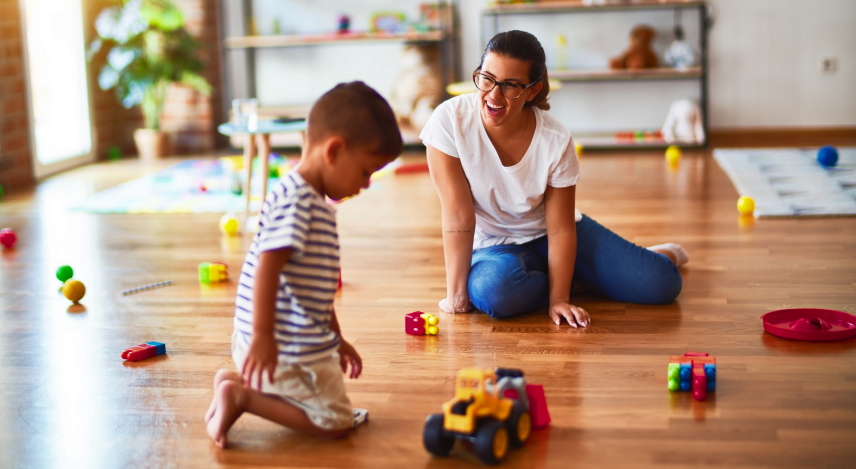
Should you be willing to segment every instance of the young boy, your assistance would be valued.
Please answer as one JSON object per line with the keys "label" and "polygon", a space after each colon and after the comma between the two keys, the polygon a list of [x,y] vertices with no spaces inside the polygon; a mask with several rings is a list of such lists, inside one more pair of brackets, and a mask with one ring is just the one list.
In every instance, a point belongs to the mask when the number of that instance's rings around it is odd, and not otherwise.
{"label": "young boy", "polygon": [[227,432],[244,411],[312,435],[335,438],[344,436],[367,418],[367,410],[352,408],[345,391],[342,374],[350,368],[349,378],[358,378],[362,369],[361,358],[353,346],[342,338],[333,306],[339,271],[339,248],[334,211],[323,198],[341,199],[352,196],[369,187],[371,175],[399,155],[402,150],[402,140],[391,108],[377,92],[360,81],[338,85],[323,95],[311,109],[308,120],[307,139],[300,164],[267,194],[259,218],[259,231],[254,238],[243,267],[238,286],[232,343],[233,360],[240,371],[219,370],[214,379],[214,397],[206,416],[208,435],[223,449],[227,444]]}

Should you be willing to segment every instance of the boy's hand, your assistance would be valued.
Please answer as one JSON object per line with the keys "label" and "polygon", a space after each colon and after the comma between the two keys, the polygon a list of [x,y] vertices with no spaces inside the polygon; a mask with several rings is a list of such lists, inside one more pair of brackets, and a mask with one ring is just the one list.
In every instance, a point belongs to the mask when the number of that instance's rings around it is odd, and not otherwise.
{"label": "boy's hand", "polygon": [[340,358],[340,365],[343,373],[347,372],[349,365],[350,367],[350,372],[349,377],[354,380],[360,376],[362,369],[362,360],[360,356],[352,345],[343,339],[342,338],[338,351]]}
{"label": "boy's hand", "polygon": [[555,324],[560,325],[563,317],[567,321],[569,325],[575,328],[580,327],[585,327],[589,325],[591,321],[589,313],[582,308],[570,304],[566,302],[559,301],[550,305],[549,314],[552,320]]}
{"label": "boy's hand", "polygon": [[248,387],[261,391],[262,387],[262,380],[265,373],[267,373],[269,382],[273,384],[273,377],[278,361],[278,348],[275,340],[273,336],[259,335],[254,334],[250,346],[242,371],[243,378]]}

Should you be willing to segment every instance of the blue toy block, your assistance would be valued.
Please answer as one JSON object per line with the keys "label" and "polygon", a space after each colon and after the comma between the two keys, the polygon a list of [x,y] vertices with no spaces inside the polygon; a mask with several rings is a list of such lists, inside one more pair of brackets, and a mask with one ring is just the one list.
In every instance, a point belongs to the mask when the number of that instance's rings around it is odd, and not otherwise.
{"label": "blue toy block", "polygon": [[688,363],[684,363],[686,364],[681,364],[680,369],[680,377],[682,381],[691,379],[692,370],[691,372],[692,365]]}
{"label": "blue toy block", "polygon": [[150,341],[152,342],[147,342],[147,344],[155,347],[157,352],[156,355],[165,354],[166,352],[166,347],[164,343],[157,342],[155,341]]}
{"label": "blue toy block", "polygon": [[682,380],[680,384],[680,387],[681,391],[685,392],[690,391],[691,387],[691,382],[688,380]]}

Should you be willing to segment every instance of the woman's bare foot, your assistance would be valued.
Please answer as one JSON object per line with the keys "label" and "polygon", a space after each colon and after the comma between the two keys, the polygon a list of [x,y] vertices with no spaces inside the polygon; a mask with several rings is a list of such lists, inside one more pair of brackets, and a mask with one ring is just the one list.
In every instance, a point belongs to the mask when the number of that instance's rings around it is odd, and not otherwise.
{"label": "woman's bare foot", "polygon": [[688,254],[684,248],[681,245],[673,243],[667,243],[649,247],[647,249],[657,253],[662,254],[669,258],[679,268],[688,262]]}
{"label": "woman's bare foot", "polygon": [[[243,385],[243,379],[240,373],[231,370],[221,369],[215,375],[213,387],[215,394],[219,384],[225,381],[235,381]],[[217,399],[215,397],[212,401],[205,415],[205,422],[208,423],[216,410]]]}
{"label": "woman's bare foot", "polygon": [[230,380],[227,380],[220,383],[215,391],[214,400],[212,404],[214,411],[207,423],[207,432],[214,442],[221,448],[225,449],[227,445],[227,432],[243,412],[243,404],[242,406],[244,388],[243,385]]}

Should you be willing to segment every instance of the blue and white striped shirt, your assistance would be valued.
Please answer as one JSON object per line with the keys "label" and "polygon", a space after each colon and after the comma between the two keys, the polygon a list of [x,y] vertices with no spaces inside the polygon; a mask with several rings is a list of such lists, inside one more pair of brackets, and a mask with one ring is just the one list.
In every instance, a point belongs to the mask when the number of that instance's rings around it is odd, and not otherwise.
{"label": "blue and white striped shirt", "polygon": [[254,238],[242,269],[237,294],[234,324],[243,346],[248,348],[253,330],[253,285],[259,258],[262,252],[286,248],[292,249],[290,257],[280,274],[276,303],[275,336],[279,349],[279,362],[284,363],[308,363],[328,357],[336,351],[340,337],[329,328],[334,298],[337,289],[339,268],[339,247],[334,209],[302,178],[296,170],[291,170],[266,196],[259,218],[259,230]]}

